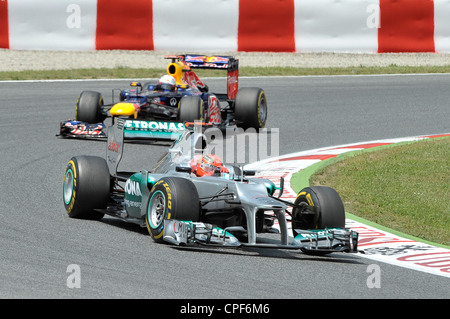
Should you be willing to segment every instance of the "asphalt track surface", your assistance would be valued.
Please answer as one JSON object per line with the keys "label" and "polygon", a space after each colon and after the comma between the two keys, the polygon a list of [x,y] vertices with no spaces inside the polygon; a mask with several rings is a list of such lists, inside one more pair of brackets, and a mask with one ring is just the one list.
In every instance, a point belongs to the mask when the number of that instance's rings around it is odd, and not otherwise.
{"label": "asphalt track surface", "polygon": [[[101,221],[87,221],[68,218],[64,210],[62,199],[62,184],[65,167],[72,156],[85,154],[104,156],[106,143],[100,142],[59,139],[55,137],[61,120],[73,117],[77,96],[84,89],[98,90],[109,100],[112,88],[128,87],[128,81],[0,82],[0,116],[1,148],[0,177],[0,298],[329,298],[448,298],[450,280],[442,277],[381,263],[381,288],[368,288],[368,265],[376,262],[350,254],[334,254],[324,257],[307,256],[299,252],[257,249],[235,250],[223,249],[197,250],[179,249],[172,246],[153,243],[145,229],[106,217]],[[240,85],[265,88],[270,107],[267,128],[280,128],[279,155],[316,148],[371,140],[449,132],[450,75],[404,75],[400,76],[357,76],[266,78],[240,78]],[[120,167],[131,170],[150,169],[166,148],[159,146],[128,145]],[[68,266],[74,264],[80,267],[81,288],[67,288]],[[224,81],[210,80],[209,84],[213,90]]]}

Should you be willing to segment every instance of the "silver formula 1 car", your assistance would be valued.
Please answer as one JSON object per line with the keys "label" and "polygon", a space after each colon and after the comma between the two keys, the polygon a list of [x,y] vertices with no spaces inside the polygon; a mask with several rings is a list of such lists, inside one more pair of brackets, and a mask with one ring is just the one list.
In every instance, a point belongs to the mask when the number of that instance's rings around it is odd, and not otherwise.
{"label": "silver formula 1 car", "polygon": [[[191,161],[194,156],[202,153],[209,141],[204,126],[195,125],[183,133],[168,151],[157,163],[152,171],[122,172],[117,169],[123,153],[124,120],[119,119],[113,126],[109,127],[106,159],[92,156],[76,156],[71,159],[66,168],[63,186],[63,202],[69,217],[93,219],[101,219],[105,214],[146,227],[154,241],[182,245],[200,245],[226,247],[241,247],[245,246],[288,249],[298,249],[306,253],[323,254],[334,252],[356,252],[358,233],[345,228],[345,213],[343,204],[336,191],[328,187],[309,187],[300,191],[294,203],[279,199],[283,189],[282,179],[278,188],[271,180],[252,177],[255,172],[244,170],[240,167],[229,165],[227,174],[216,173],[212,176],[198,177],[192,173]],[[256,234],[277,232],[281,237],[277,243],[262,243]],[[288,233],[288,221],[292,222],[293,240]],[[275,219],[281,228],[275,231],[273,227]]]}

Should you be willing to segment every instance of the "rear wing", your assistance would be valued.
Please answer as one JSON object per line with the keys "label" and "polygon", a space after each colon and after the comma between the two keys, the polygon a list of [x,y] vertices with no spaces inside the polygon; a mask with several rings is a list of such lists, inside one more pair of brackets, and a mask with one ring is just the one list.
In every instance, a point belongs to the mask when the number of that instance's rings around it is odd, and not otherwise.
{"label": "rear wing", "polygon": [[194,85],[202,89],[206,87],[204,84],[191,69],[212,69],[227,70],[227,98],[230,100],[235,100],[238,88],[239,60],[234,58],[233,56],[212,56],[189,54],[182,55],[166,55],[165,59],[171,59],[172,63],[167,68],[167,73],[173,76],[180,84],[182,80],[186,82],[190,85]]}
{"label": "rear wing", "polygon": [[[167,154],[172,153],[178,153],[182,154],[185,152],[193,156],[202,152],[209,142],[204,133],[206,129],[211,128],[211,124],[200,121],[196,121],[194,122],[185,122],[185,128],[177,136],[176,140],[172,142]],[[110,176],[117,176],[117,169],[123,155],[124,141],[124,137],[126,122],[123,118],[116,118],[113,124],[107,128],[107,136],[106,159]],[[167,157],[165,154],[154,167],[159,167],[164,165],[163,159]]]}
{"label": "rear wing", "polygon": [[168,59],[172,59],[172,63],[179,61],[183,62],[191,68],[194,69],[224,69],[229,71],[238,70],[238,64],[239,60],[234,58],[233,56],[210,56],[202,55],[186,54],[184,55],[166,55],[165,58]]}

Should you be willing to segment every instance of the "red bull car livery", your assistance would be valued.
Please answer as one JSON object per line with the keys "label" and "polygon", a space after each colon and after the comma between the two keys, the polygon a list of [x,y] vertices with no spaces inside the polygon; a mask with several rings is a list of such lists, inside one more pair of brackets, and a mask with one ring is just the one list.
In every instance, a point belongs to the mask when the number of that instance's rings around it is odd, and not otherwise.
{"label": "red bull car livery", "polygon": [[[238,60],[231,56],[212,56],[186,54],[165,56],[170,62],[167,67],[167,74],[158,81],[142,83],[137,81],[130,83],[131,89],[120,89],[118,101],[114,102],[115,89],[110,104],[105,104],[101,93],[93,91],[82,91],[76,103],[75,119],[61,122],[59,136],[64,137],[93,138],[105,138],[107,134],[106,127],[114,123],[115,119],[122,117],[125,121],[124,135],[126,139],[160,139],[175,140],[185,128],[185,123],[200,120],[215,127],[222,129],[229,127],[253,128],[257,129],[265,127],[267,116],[267,99],[263,89],[252,87],[239,88],[238,84],[239,74]],[[195,74],[194,69],[218,69],[227,71],[227,85],[225,93],[210,92],[208,86]]]}

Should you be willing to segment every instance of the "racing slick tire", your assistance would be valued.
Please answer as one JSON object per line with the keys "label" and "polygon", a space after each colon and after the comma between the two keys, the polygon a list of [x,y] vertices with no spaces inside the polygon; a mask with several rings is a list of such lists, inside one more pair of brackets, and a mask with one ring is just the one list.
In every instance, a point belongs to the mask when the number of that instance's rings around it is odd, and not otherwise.
{"label": "racing slick tire", "polygon": [[179,101],[178,120],[181,122],[193,122],[196,120],[203,120],[203,100],[198,96],[185,96]]}
{"label": "racing slick tire", "polygon": [[69,162],[66,168],[63,186],[63,198],[64,206],[69,217],[76,218],[98,220],[103,218],[104,214],[94,209],[106,209],[110,193],[110,189],[111,181],[108,166],[104,158],[93,156],[78,156],[72,158]]}
{"label": "racing slick tire", "polygon": [[170,177],[165,177],[156,182],[151,191],[147,203],[146,223],[148,231],[155,242],[163,242],[164,230],[164,219],[173,219],[189,221],[198,221],[200,217],[200,202],[197,190],[193,183],[189,180],[184,178]]}
{"label": "racing slick tire", "polygon": [[235,119],[238,123],[238,126],[244,128],[244,129],[253,128],[257,129],[264,128],[267,118],[267,101],[265,93],[261,88],[242,88],[237,91],[235,106]]}
{"label": "racing slick tire", "polygon": [[303,189],[299,192],[294,202],[295,206],[292,212],[292,229],[295,238],[298,234],[294,229],[322,229],[335,227],[338,228],[345,228],[345,211],[343,203],[338,193],[333,188],[322,186],[311,186]]}
{"label": "racing slick tire", "polygon": [[83,91],[80,95],[77,102],[76,107],[75,120],[83,122],[87,122],[89,124],[94,124],[102,122],[105,118],[105,116],[101,114],[101,109],[104,104],[102,95],[98,92],[90,91]]}

